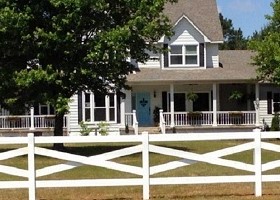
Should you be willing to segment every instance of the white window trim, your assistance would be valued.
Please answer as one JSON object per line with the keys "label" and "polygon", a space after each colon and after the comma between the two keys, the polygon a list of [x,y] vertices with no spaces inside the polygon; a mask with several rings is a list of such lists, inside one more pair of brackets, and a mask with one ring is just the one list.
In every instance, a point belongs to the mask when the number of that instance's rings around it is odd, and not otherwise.
{"label": "white window trim", "polygon": [[[114,107],[110,106],[110,102],[109,95],[105,95],[105,107],[97,107],[100,108],[105,108],[105,112],[106,116],[105,117],[105,121],[108,123],[116,123],[117,121],[117,96],[115,92],[114,95]],[[94,98],[95,96],[93,92],[88,92],[86,93],[90,93],[90,107],[86,107],[89,108],[90,108],[90,112],[91,116],[90,117],[90,121],[86,121],[85,118],[85,92],[83,92],[82,95],[82,102],[83,116],[83,121],[86,123],[98,123],[101,121],[95,121],[94,114],[95,106],[95,102]],[[110,109],[113,108],[114,108],[115,112],[114,113],[114,120],[111,120],[110,122]]]}
{"label": "white window trim", "polygon": [[[50,104],[39,104],[39,115],[54,115],[50,113],[51,111]],[[47,109],[47,114],[42,114],[42,108],[43,108],[46,107]]]}
{"label": "white window trim", "polygon": [[[192,43],[188,44],[183,44],[169,45],[168,61],[169,67],[186,67],[190,68],[195,67],[200,67],[200,56],[199,47],[199,43]],[[171,59],[172,53],[171,55],[171,46],[181,46],[182,48],[182,64],[173,64],[171,63]],[[196,53],[197,59],[197,64],[186,64],[186,55],[187,57],[186,50],[186,46],[196,46],[197,50],[197,55]],[[172,54],[174,55],[176,55],[177,54]]]}

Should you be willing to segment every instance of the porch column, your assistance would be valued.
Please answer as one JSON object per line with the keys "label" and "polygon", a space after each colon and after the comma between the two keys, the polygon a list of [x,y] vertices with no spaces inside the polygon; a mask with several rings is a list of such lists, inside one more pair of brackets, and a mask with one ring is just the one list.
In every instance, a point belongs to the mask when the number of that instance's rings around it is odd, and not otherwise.
{"label": "porch column", "polygon": [[33,105],[30,109],[30,118],[31,122],[30,120],[31,127],[30,125],[30,130],[35,130],[34,123],[34,108]]}
{"label": "porch column", "polygon": [[171,127],[174,127],[175,126],[174,109],[174,84],[171,84],[170,87],[170,105],[171,119]]}
{"label": "porch column", "polygon": [[256,99],[254,103],[255,104],[256,116],[256,126],[259,126],[260,124],[259,108],[259,100],[260,92],[259,83],[256,83],[255,86],[255,99]]}
{"label": "porch column", "polygon": [[213,85],[213,125],[211,126],[217,126],[217,85],[215,82]]}
{"label": "porch column", "polygon": [[121,126],[125,127],[125,99],[121,97],[120,108],[120,120]]}

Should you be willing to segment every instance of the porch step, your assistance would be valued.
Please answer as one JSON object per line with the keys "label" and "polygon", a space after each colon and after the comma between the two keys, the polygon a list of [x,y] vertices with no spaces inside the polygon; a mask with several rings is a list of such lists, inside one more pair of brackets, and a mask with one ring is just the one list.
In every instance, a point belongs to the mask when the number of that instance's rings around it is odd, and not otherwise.
{"label": "porch step", "polygon": [[160,128],[158,127],[139,127],[138,130],[139,134],[143,133],[141,132],[148,132],[150,134],[157,134],[161,133]]}

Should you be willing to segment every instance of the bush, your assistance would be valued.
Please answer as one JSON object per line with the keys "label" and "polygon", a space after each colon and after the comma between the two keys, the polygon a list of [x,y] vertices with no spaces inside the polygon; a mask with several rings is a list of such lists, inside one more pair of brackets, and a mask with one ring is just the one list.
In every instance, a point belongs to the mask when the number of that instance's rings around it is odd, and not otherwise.
{"label": "bush", "polygon": [[269,130],[274,131],[279,131],[279,115],[277,114],[275,114],[272,120],[271,129]]}
{"label": "bush", "polygon": [[85,121],[81,121],[79,124],[81,128],[80,132],[82,136],[87,136],[91,133],[89,132],[92,132],[93,129],[88,127],[88,125],[83,122]]}
{"label": "bush", "polygon": [[105,122],[100,122],[98,125],[98,127],[100,135],[105,136],[106,136],[110,133],[108,133],[109,129],[109,127],[108,129],[109,124]]}

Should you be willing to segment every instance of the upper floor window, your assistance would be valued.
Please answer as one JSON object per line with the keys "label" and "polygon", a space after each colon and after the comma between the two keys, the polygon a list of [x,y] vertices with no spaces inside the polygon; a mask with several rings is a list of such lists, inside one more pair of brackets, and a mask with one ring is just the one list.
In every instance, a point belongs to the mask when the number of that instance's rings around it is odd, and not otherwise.
{"label": "upper floor window", "polygon": [[199,46],[197,45],[172,45],[174,46],[170,46],[170,54],[169,52],[170,60],[170,66],[198,66],[199,64]]}

